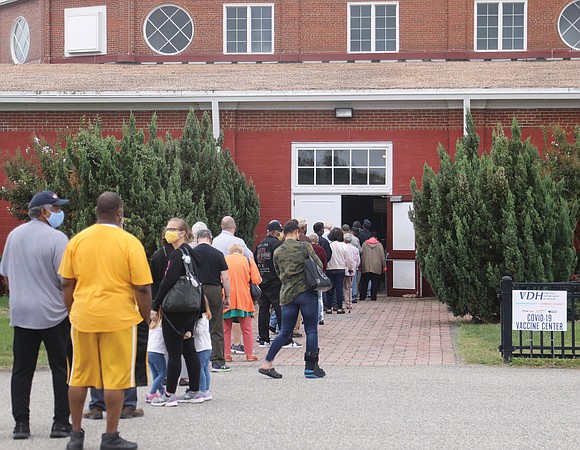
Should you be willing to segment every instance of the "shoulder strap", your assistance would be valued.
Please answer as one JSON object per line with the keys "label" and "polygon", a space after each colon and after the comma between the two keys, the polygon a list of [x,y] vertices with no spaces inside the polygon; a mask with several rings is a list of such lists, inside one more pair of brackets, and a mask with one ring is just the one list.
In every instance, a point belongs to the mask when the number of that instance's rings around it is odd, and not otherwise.
{"label": "shoulder strap", "polygon": [[177,334],[180,336],[184,336],[186,334],[184,333],[179,332],[173,324],[165,314],[163,317],[165,320],[175,332]]}
{"label": "shoulder strap", "polygon": [[190,253],[185,251],[181,248],[179,248],[182,254],[182,261],[184,265],[186,272],[188,275],[192,275],[193,273],[191,260],[190,260],[189,264],[187,263],[186,262],[184,258],[185,256],[189,256],[191,258],[191,255],[188,254]]}

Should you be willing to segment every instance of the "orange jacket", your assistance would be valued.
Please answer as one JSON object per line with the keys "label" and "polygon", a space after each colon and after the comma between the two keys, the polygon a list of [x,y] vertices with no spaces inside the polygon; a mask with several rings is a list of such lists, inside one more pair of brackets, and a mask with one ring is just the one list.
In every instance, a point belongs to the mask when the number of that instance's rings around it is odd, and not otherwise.
{"label": "orange jacket", "polygon": [[228,271],[230,283],[230,307],[224,309],[224,313],[232,309],[237,309],[248,312],[254,312],[255,310],[250,293],[249,284],[250,280],[255,284],[261,284],[261,279],[258,268],[252,258],[248,258],[238,253],[234,253],[225,257],[228,267]]}

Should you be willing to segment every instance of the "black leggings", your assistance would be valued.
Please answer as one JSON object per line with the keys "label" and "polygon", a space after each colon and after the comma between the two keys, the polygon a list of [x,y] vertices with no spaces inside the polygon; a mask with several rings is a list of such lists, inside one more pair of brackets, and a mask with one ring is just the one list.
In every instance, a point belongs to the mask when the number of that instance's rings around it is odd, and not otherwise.
{"label": "black leggings", "polygon": [[[168,354],[167,375],[167,381],[166,390],[170,393],[175,393],[181,371],[181,356],[183,355],[186,364],[189,380],[189,390],[195,392],[199,390],[200,370],[200,365],[194,344],[193,332],[197,318],[197,314],[177,313],[165,313],[164,311],[162,324],[163,330],[163,335]],[[182,334],[189,330],[192,334],[191,339],[184,339]],[[168,322],[169,320],[179,333],[178,334]]]}

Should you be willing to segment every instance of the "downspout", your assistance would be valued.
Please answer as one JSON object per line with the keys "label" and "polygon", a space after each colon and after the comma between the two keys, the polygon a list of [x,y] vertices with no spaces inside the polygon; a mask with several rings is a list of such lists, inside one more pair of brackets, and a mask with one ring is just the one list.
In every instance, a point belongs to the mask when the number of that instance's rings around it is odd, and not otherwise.
{"label": "downspout", "polygon": [[[211,104],[212,108],[212,126],[214,139],[218,139],[220,135],[220,121],[219,102],[216,100],[212,100]],[[221,150],[218,146],[217,149],[219,151]]]}
{"label": "downspout", "polygon": [[470,98],[464,98],[463,101],[463,126],[464,136],[466,136],[468,132],[467,129],[467,114],[471,107],[470,104]]}

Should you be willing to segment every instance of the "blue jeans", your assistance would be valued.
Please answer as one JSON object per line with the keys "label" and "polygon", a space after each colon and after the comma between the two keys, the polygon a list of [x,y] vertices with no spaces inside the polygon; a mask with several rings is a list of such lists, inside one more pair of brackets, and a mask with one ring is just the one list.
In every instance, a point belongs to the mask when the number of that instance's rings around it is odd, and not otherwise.
{"label": "blue jeans", "polygon": [[359,272],[355,269],[354,274],[352,286],[352,299],[356,299],[358,295],[358,282],[360,278]]}
{"label": "blue jeans", "polygon": [[210,372],[209,363],[211,355],[211,350],[205,350],[197,352],[200,364],[200,372],[199,391],[204,392],[210,390]]}
{"label": "blue jeans", "polygon": [[338,310],[343,308],[343,287],[345,272],[344,274],[344,269],[340,269],[334,270],[327,270],[326,275],[332,280],[333,286],[327,293],[327,299],[326,308],[331,310],[334,293],[336,293],[337,306]]}
{"label": "blue jeans", "polygon": [[159,392],[160,393],[164,392],[163,383],[167,372],[167,368],[164,354],[153,352],[148,352],[148,357],[150,372],[151,370],[153,381],[149,393],[152,394]]}
{"label": "blue jeans", "polygon": [[278,331],[279,331],[278,320],[275,311],[273,311],[270,316],[269,326],[276,329]]}
{"label": "blue jeans", "polygon": [[[102,389],[90,388],[90,396],[89,409],[94,409],[96,406],[104,411],[106,411],[104,399],[104,390]],[[123,408],[127,408],[131,410],[135,410],[137,406],[137,388],[128,388],[124,390],[124,395]]]}
{"label": "blue jeans", "polygon": [[288,341],[291,336],[298,317],[299,310],[302,314],[306,339],[306,352],[318,352],[318,333],[317,329],[318,323],[318,297],[316,291],[306,291],[297,295],[293,301],[288,304],[281,307],[282,313],[282,327],[279,333],[272,342],[265,359],[270,362],[274,360],[275,357],[280,350]]}

